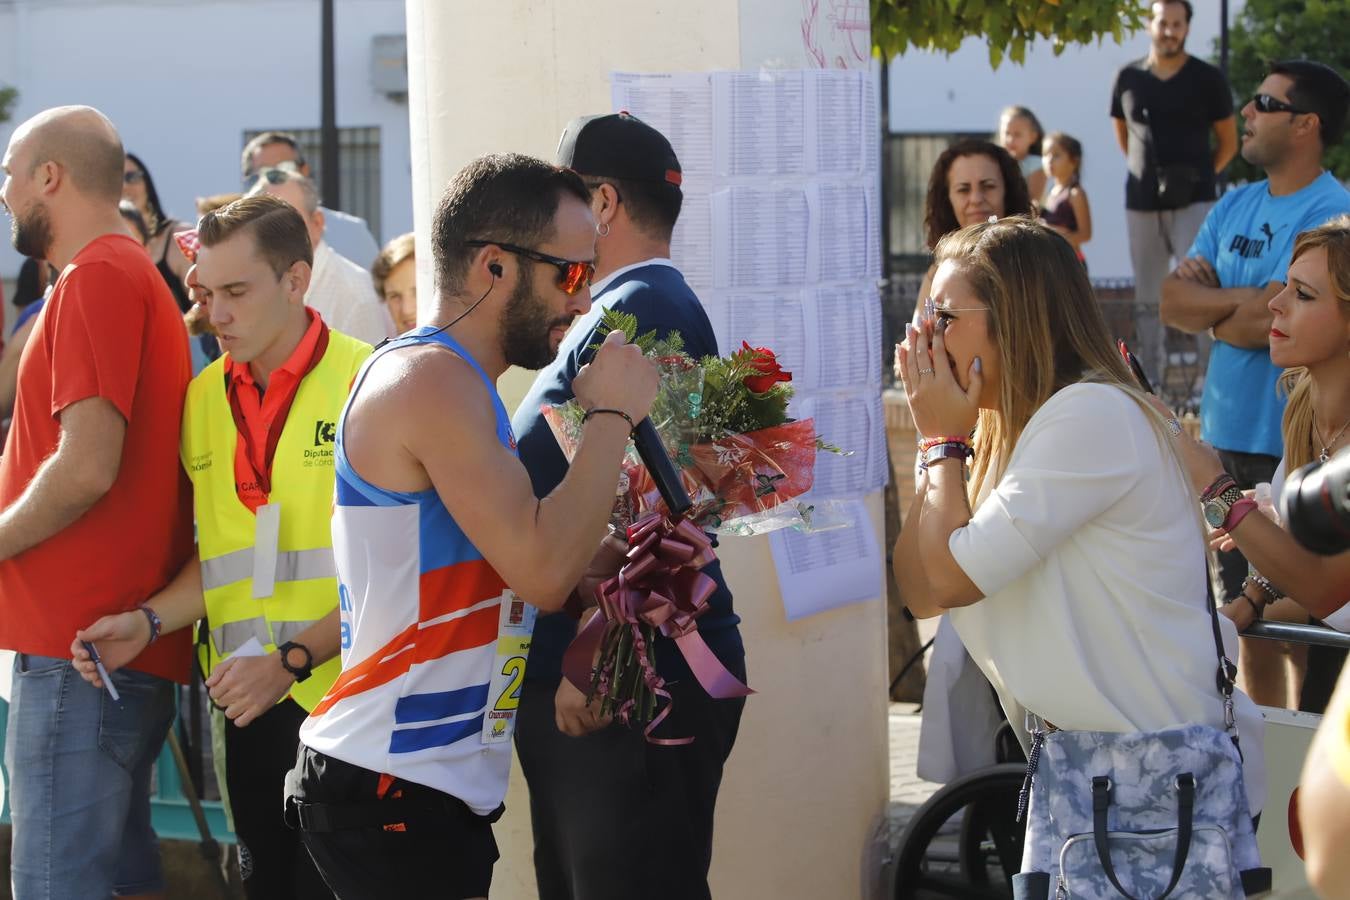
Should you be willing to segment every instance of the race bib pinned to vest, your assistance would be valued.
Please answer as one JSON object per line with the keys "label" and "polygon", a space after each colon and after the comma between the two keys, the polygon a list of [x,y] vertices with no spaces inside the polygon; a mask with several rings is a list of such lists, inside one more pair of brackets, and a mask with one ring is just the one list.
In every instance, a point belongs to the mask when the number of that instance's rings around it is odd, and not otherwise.
{"label": "race bib pinned to vest", "polygon": [[489,744],[505,742],[511,739],[523,684],[527,659],[537,612],[536,608],[524,602],[508,588],[501,597],[496,658],[488,695],[489,701],[482,730],[482,743]]}
{"label": "race bib pinned to vest", "polygon": [[259,507],[256,511],[255,540],[253,559],[252,596],[256,599],[270,598],[273,594],[277,566],[281,510],[279,503],[269,503]]}

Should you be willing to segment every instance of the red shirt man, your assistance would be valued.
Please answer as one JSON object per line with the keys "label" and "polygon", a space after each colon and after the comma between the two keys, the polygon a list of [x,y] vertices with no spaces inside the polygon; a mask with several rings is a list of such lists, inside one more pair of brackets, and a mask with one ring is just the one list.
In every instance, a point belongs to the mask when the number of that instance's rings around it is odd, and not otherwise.
{"label": "red shirt man", "polygon": [[[72,634],[102,615],[136,608],[177,574],[192,549],[191,490],[177,460],[183,400],[191,372],[186,333],[169,290],[144,250],[129,237],[107,234],[84,246],[62,273],[22,356],[13,421],[0,462],[0,510],[9,507],[24,493],[39,467],[54,453],[61,435],[59,412],[77,401],[99,396],[113,404],[127,422],[120,468],[112,488],[75,522],[39,544],[0,563],[0,647],[40,656],[68,657]],[[183,682],[188,674],[189,637],[185,631],[153,643],[130,667]]]}

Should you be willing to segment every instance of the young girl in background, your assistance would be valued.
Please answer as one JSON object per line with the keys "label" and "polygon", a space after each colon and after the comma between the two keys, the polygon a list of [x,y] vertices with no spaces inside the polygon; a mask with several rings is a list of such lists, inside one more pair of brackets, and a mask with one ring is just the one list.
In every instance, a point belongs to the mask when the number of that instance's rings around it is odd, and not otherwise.
{"label": "young girl in background", "polygon": [[1092,232],[1091,217],[1087,196],[1079,182],[1082,159],[1082,146],[1078,140],[1062,132],[1050,132],[1042,141],[1042,164],[1049,185],[1041,201],[1041,218],[1044,223],[1067,239],[1074,249],[1080,261],[1086,262],[1081,247],[1091,239]]}
{"label": "young girl in background", "polygon": [[1001,113],[998,130],[998,143],[1017,161],[1026,180],[1031,198],[1039,199],[1045,190],[1046,176],[1042,169],[1041,153],[1044,134],[1043,128],[1034,113],[1026,107],[1014,105],[1006,108]]}

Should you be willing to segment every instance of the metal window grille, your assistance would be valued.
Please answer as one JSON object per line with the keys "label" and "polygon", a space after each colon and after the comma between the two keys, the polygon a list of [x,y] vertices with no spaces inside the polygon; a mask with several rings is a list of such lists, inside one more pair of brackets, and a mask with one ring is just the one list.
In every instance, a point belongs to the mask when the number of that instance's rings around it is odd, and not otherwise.
{"label": "metal window grille", "polygon": [[[381,165],[380,129],[376,127],[339,128],[340,194],[339,203],[335,205],[324,199],[324,205],[364,218],[378,242],[382,243],[381,216]],[[268,130],[285,131],[295,137],[316,184],[322,185],[321,134],[320,129],[277,129],[255,129],[244,132],[241,149],[254,137]]]}

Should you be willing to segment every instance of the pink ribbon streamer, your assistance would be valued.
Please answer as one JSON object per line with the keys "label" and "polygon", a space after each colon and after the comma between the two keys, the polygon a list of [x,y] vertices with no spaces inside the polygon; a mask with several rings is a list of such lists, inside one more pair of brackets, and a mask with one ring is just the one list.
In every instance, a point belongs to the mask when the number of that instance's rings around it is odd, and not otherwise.
{"label": "pink ribbon streamer", "polygon": [[[668,701],[660,713],[647,725],[645,732],[648,742],[670,746],[690,743],[694,738],[661,739],[650,736],[671,710],[671,699],[663,680],[651,665],[640,625],[647,624],[674,641],[699,683],[712,698],[723,699],[748,696],[754,692],[727,670],[706,644],[697,628],[697,618],[708,610],[708,599],[717,587],[713,579],[699,571],[716,558],[708,535],[686,519],[674,524],[663,514],[652,512],[627,528],[629,548],[627,561],[617,576],[597,586],[596,596],[600,610],[579,633],[565,652],[562,668],[564,676],[582,692],[590,691],[592,664],[609,622],[620,622],[633,630],[634,654],[642,668],[642,677],[653,694]],[[621,721],[629,721],[631,699],[617,710]],[[610,686],[602,685],[602,696]]]}

